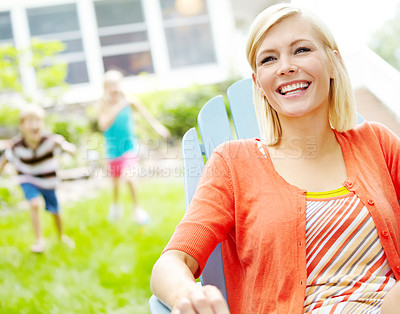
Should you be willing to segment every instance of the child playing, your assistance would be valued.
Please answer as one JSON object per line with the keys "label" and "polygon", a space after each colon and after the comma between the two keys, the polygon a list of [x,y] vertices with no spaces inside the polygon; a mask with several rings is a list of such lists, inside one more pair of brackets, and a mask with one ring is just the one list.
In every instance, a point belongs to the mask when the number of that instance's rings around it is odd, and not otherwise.
{"label": "child playing", "polygon": [[[121,89],[121,84],[123,76],[119,71],[111,70],[105,73],[104,86],[104,93],[100,103],[98,122],[100,128],[104,134],[106,142],[106,156],[109,162],[109,172],[112,178],[113,192],[113,202],[110,207],[109,214],[109,218],[112,222],[122,217],[123,211],[119,203],[119,189],[120,183],[124,169],[134,166],[138,161],[138,153],[139,147],[137,138],[134,132],[134,127],[133,110],[138,111],[148,122],[158,134],[165,138],[170,135],[169,131],[152,116],[140,102],[137,98],[128,100]],[[147,212],[139,207],[132,178],[126,177],[127,184],[134,204],[134,215],[135,221],[139,224],[144,224],[148,223],[150,218]]]}
{"label": "child playing", "polygon": [[31,218],[36,241],[31,247],[32,252],[41,253],[45,251],[45,242],[42,236],[39,211],[40,205],[40,196],[44,197],[45,209],[53,215],[59,239],[73,249],[75,244],[72,239],[63,234],[63,229],[58,201],[56,195],[55,190],[58,180],[56,173],[58,166],[55,156],[57,152],[61,150],[74,154],[76,150],[75,146],[64,139],[61,135],[55,134],[44,134],[43,132],[45,111],[39,106],[33,105],[28,105],[20,111],[19,126],[21,135],[12,140],[12,144],[7,148],[5,153],[0,157],[0,174],[7,162],[12,162],[18,173],[18,181],[24,193],[25,197],[29,202]]}

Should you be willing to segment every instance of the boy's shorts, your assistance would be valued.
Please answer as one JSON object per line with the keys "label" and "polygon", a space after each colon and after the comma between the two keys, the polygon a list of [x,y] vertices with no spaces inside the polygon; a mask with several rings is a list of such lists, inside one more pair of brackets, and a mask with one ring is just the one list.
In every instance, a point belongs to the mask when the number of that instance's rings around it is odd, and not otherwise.
{"label": "boy's shorts", "polygon": [[138,159],[138,154],[134,152],[127,152],[120,157],[113,159],[109,160],[108,164],[109,168],[109,172],[112,177],[120,177],[124,169],[129,168],[134,166],[138,163],[139,157]]}
{"label": "boy's shorts", "polygon": [[24,193],[26,199],[29,201],[34,198],[38,197],[41,195],[43,196],[45,203],[45,209],[51,213],[54,214],[59,212],[59,206],[55,191],[54,189],[42,189],[30,183],[21,183],[21,187]]}

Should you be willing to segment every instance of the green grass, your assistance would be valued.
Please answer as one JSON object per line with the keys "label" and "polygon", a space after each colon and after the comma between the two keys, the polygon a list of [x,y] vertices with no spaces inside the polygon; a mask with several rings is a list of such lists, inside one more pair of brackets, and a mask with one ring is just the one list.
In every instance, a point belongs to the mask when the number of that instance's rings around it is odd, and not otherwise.
{"label": "green grass", "polygon": [[138,194],[141,204],[151,215],[152,219],[149,225],[142,227],[136,226],[128,211],[129,196],[124,193],[123,198],[126,203],[124,219],[111,225],[106,219],[111,196],[109,191],[100,191],[98,198],[69,204],[63,204],[63,216],[66,233],[76,241],[76,248],[72,250],[56,241],[56,233],[50,215],[42,211],[42,225],[48,248],[44,254],[34,254],[30,252],[30,245],[34,239],[28,211],[21,211],[0,217],[0,313],[148,313],[148,299],[151,295],[149,288],[149,281],[152,267],[169,239],[184,212],[184,202],[183,183],[179,180],[159,179],[158,181],[144,180],[138,183]]}

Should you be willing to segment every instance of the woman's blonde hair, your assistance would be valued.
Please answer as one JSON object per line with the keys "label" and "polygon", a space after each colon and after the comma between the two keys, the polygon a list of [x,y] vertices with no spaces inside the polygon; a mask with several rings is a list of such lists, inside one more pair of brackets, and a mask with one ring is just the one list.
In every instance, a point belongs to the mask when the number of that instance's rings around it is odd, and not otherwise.
{"label": "woman's blonde hair", "polygon": [[[255,75],[257,70],[256,63],[256,54],[266,34],[270,28],[286,18],[292,16],[297,15],[302,17],[309,22],[319,35],[324,45],[324,49],[329,61],[333,68],[333,78],[330,83],[329,103],[329,120],[332,127],[339,132],[343,132],[353,128],[356,124],[357,118],[355,101],[353,91],[347,71],[341,56],[336,42],[332,34],[326,25],[321,20],[311,13],[303,9],[287,4],[277,4],[267,8],[258,15],[251,26],[247,42],[246,52],[248,61]],[[257,90],[257,86],[253,83],[253,91],[254,103],[261,136],[268,145],[277,144],[281,136],[281,126],[277,112],[271,107],[266,98]]]}

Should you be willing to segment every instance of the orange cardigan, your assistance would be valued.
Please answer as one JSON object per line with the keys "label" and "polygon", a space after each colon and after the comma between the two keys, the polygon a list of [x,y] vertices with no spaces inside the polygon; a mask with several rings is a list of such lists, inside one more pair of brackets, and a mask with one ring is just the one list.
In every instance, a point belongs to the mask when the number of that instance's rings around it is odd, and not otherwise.
{"label": "orange cardigan", "polygon": [[[289,184],[276,172],[270,159],[263,156],[258,149],[255,140],[242,140],[228,142],[219,146],[208,161],[197,189],[189,208],[164,251],[174,249],[184,251],[194,257],[199,263],[199,269],[194,276],[199,276],[207,261],[208,257],[219,242],[223,241],[222,250],[229,307],[232,313],[302,313],[305,293],[306,277],[306,252],[305,243],[306,221],[306,203],[305,190]],[[380,124],[365,122],[352,130],[342,133],[334,131],[343,151],[348,177],[344,184],[348,190],[353,191],[367,207],[374,221],[387,258],[397,280],[400,280],[400,208],[397,200],[400,199],[400,139]]]}

